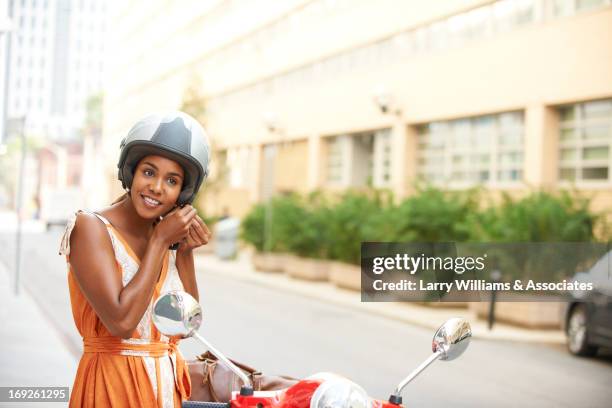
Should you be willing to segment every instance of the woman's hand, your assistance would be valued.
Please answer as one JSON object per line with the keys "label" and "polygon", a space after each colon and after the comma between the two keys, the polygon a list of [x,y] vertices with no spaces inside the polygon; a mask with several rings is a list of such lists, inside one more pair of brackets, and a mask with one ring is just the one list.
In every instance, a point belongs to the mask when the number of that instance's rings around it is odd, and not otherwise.
{"label": "woman's hand", "polygon": [[191,251],[196,248],[207,244],[210,239],[212,234],[210,230],[206,225],[202,219],[196,214],[194,218],[192,219],[187,236],[181,241],[178,250],[180,252],[187,251]]}
{"label": "woman's hand", "polygon": [[196,210],[190,205],[186,205],[181,208],[176,208],[168,213],[155,227],[154,233],[154,237],[162,241],[165,245],[169,245],[180,242],[188,236],[190,231],[190,226],[197,215]]}

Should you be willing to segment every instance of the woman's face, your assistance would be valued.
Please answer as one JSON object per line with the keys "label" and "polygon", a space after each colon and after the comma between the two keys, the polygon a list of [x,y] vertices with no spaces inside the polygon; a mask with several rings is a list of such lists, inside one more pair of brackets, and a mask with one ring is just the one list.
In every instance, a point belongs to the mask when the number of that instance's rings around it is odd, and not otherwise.
{"label": "woman's face", "polygon": [[155,219],[167,213],[175,206],[181,190],[184,178],[184,172],[182,167],[174,161],[165,157],[156,155],[152,155],[142,158],[135,169],[130,195],[137,213],[142,217],[148,219]]}

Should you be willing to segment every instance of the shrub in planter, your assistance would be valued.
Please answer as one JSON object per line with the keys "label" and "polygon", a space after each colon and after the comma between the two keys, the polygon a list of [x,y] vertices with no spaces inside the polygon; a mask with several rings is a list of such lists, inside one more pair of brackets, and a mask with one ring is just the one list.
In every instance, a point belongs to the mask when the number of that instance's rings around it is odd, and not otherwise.
{"label": "shrub in planter", "polygon": [[[270,257],[278,258],[279,255],[272,255],[268,252],[283,253],[291,253],[301,257],[310,258],[324,258],[327,250],[324,218],[325,220],[326,213],[324,201],[318,194],[312,194],[306,198],[292,193],[275,197],[268,203],[256,205],[243,221],[243,231],[242,236],[244,240],[254,245],[256,249],[261,254],[256,254],[254,261],[257,269],[267,269],[263,266],[268,264],[268,269],[279,270],[278,262]],[[283,256],[283,261],[286,270],[297,265],[303,269],[312,264],[301,262],[290,257]],[[317,263],[316,267],[318,279],[322,277],[322,266]],[[302,273],[298,271],[298,275],[308,276],[308,270]],[[268,230],[266,239],[266,229]]]}
{"label": "shrub in planter", "polygon": [[424,243],[445,242],[462,242],[470,238],[468,219],[478,212],[479,191],[474,189],[465,191],[445,191],[429,186],[423,186],[417,188],[417,193],[401,202],[397,207],[392,210],[388,216],[390,229],[387,234],[387,240],[401,242],[420,242]]}
{"label": "shrub in planter", "polygon": [[292,194],[273,199],[273,209],[272,222],[278,244],[286,251],[301,257],[318,258],[324,258],[327,251],[327,236],[325,228],[326,205],[323,200],[314,194],[307,197]]}
{"label": "shrub in planter", "polygon": [[386,220],[385,215],[392,204],[392,197],[390,193],[385,191],[375,191],[368,193],[348,192],[342,196],[339,202],[329,208],[326,212],[325,219],[329,245],[329,255],[331,259],[356,265],[360,264],[361,241],[374,241],[384,239],[384,234],[387,226],[385,224]]}
{"label": "shrub in planter", "polygon": [[306,197],[294,195],[289,195],[275,199],[274,214],[274,221],[279,241],[288,252],[294,255],[287,258],[285,270],[290,276],[311,280],[326,280],[328,276],[328,262],[322,259],[327,255],[327,235],[325,227],[325,220],[327,212],[327,206],[323,197],[319,194],[312,194]]}
{"label": "shrub in planter", "polygon": [[244,218],[241,223],[241,239],[255,247],[256,251],[252,259],[255,269],[262,271],[273,272],[283,272],[285,260],[285,255],[277,252],[280,250],[277,243],[276,234],[271,230],[266,242],[266,222],[267,214],[271,213],[265,206],[269,204],[256,204]]}
{"label": "shrub in planter", "polygon": [[[541,191],[534,192],[523,198],[514,200],[506,194],[501,204],[483,211],[478,218],[472,219],[472,229],[473,239],[483,242],[530,242],[534,243],[545,242],[589,242],[594,240],[594,228],[601,217],[588,211],[589,201],[573,193],[563,191],[556,194]],[[576,253],[565,254],[562,247],[547,245],[534,248],[531,254],[524,251],[517,252],[510,257],[505,250],[498,258],[499,267],[504,273],[506,279],[523,279],[527,277],[538,280],[562,279],[573,275],[578,265],[584,258]],[[584,250],[588,251],[589,247],[585,246]]]}
{"label": "shrub in planter", "polygon": [[[419,185],[415,194],[405,199],[399,205],[390,207],[385,211],[380,213],[380,220],[375,223],[377,230],[384,233],[381,240],[394,242],[417,243],[422,245],[418,252],[430,256],[438,256],[442,257],[455,256],[455,246],[443,243],[466,241],[470,235],[467,221],[471,214],[478,212],[479,190],[458,191],[444,191],[434,187],[425,185]],[[453,281],[457,277],[454,271],[422,271],[419,277],[425,281]],[[405,277],[402,271],[395,272],[391,271],[388,276],[399,280]],[[446,295],[445,291],[439,293],[429,293],[432,301]]]}
{"label": "shrub in planter", "polygon": [[256,204],[243,219],[241,223],[241,239],[255,247],[256,251],[263,252],[265,244],[265,208],[263,204]]}
{"label": "shrub in planter", "polygon": [[385,234],[389,224],[386,212],[392,207],[392,196],[390,192],[382,190],[366,192],[348,192],[342,196],[336,204],[327,208],[322,215],[325,219],[329,250],[329,257],[335,261],[330,262],[329,271],[329,280],[339,287],[354,290],[359,290],[361,286],[361,271],[360,267],[361,241],[380,241],[386,239]]}
{"label": "shrub in planter", "polygon": [[275,197],[268,202],[255,205],[242,221],[242,229],[241,238],[254,246],[257,251],[262,252],[288,252],[292,250],[292,247],[299,246],[298,238],[293,235],[300,235],[297,229],[301,228],[301,221],[307,216],[306,212],[301,203],[301,198],[294,193]]}
{"label": "shrub in planter", "polygon": [[555,194],[544,192],[535,192],[521,199],[513,200],[509,195],[505,194],[501,205],[489,208],[481,213],[479,217],[471,220],[472,238],[485,242],[578,242],[589,241],[593,239],[593,230],[600,217],[589,212],[589,200],[585,199],[566,191]]}

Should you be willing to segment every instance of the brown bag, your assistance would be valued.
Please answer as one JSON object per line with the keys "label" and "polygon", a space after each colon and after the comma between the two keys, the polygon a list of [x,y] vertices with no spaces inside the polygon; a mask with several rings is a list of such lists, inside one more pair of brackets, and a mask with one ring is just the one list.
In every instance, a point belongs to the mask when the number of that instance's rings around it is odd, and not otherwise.
{"label": "brown bag", "polygon": [[[222,363],[219,363],[216,357],[208,351],[197,357],[197,360],[191,360],[186,362],[191,380],[191,395],[189,400],[194,401],[223,402],[230,402],[232,391],[238,391],[242,384],[241,379]],[[230,360],[244,372],[250,379],[253,385],[253,391],[263,391],[278,390],[290,387],[299,381],[297,379],[286,376],[266,376],[257,370],[244,364],[239,363],[233,360]]]}

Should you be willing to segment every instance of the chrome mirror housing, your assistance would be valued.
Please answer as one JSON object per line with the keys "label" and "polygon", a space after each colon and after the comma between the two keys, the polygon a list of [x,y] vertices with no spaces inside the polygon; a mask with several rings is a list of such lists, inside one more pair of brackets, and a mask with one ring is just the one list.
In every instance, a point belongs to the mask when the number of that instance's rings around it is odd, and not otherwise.
{"label": "chrome mirror housing", "polygon": [[153,307],[153,321],[158,330],[163,334],[167,336],[179,336],[183,338],[191,337],[200,327],[202,322],[202,310],[200,305],[192,296],[185,292],[181,291],[172,291],[164,294],[158,298]]}
{"label": "chrome mirror housing", "polygon": [[445,322],[436,332],[433,338],[432,345],[432,351],[435,353],[440,353],[439,359],[445,361],[450,361],[455,359],[461,355],[465,351],[469,344],[472,334],[471,328],[469,322],[462,318],[452,318]]}

